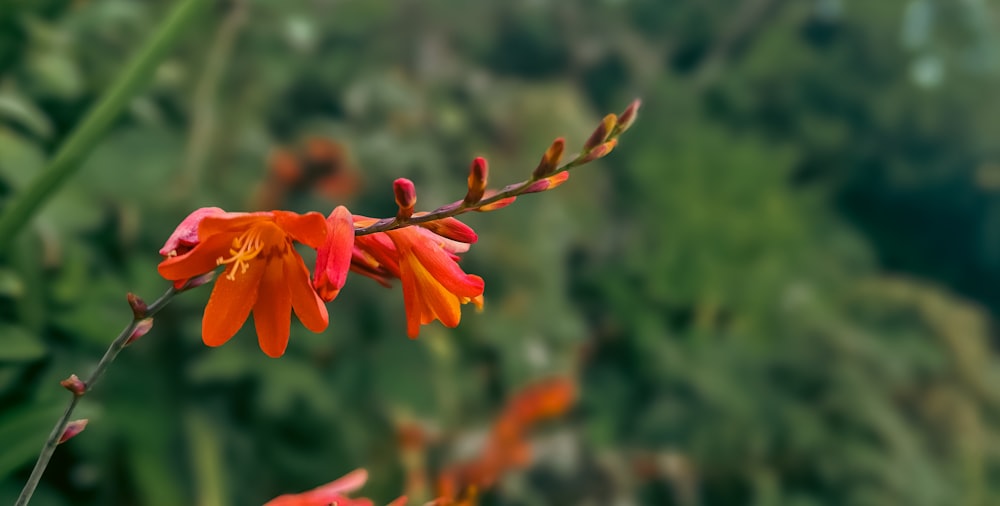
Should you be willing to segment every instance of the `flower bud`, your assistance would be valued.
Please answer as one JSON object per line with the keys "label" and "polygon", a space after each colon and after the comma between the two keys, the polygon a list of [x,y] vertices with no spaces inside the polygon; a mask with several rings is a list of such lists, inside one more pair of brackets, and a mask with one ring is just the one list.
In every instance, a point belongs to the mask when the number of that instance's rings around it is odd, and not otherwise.
{"label": "flower bud", "polygon": [[416,201],[417,200],[414,185],[411,181],[405,178],[399,178],[394,181],[393,188],[396,202],[399,209],[397,215],[397,220],[404,221],[408,219],[412,216]]}
{"label": "flower bud", "polygon": [[593,132],[584,145],[583,150],[584,153],[588,153],[606,141],[609,135],[617,123],[617,117],[613,114],[608,114],[603,119],[598,127]]}
{"label": "flower bud", "polygon": [[602,158],[611,152],[617,144],[616,138],[601,144],[594,148],[581,159],[579,163],[582,164],[587,163]]}
{"label": "flower bud", "polygon": [[488,175],[488,165],[486,160],[481,157],[477,157],[472,162],[468,178],[468,191],[464,199],[465,204],[470,205],[478,203],[482,198],[486,190]]}
{"label": "flower bud", "polygon": [[147,305],[143,299],[130,292],[126,294],[128,302],[133,312],[134,318],[138,320],[144,318],[148,309]]}
{"label": "flower bud", "polygon": [[175,282],[175,288],[179,291],[185,291],[210,283],[216,276],[216,271],[210,271],[210,272],[185,280],[179,280],[179,282],[183,281],[180,286],[176,286],[178,282]]}
{"label": "flower bud", "polygon": [[153,318],[146,318],[137,322],[132,332],[126,341],[125,346],[131,345],[134,342],[149,332],[153,325]]}
{"label": "flower bud", "polygon": [[637,116],[637,112],[641,104],[640,99],[635,99],[619,116],[617,129],[619,133],[626,132],[634,122]]}
{"label": "flower bud", "polygon": [[532,175],[533,179],[541,179],[553,173],[558,167],[565,148],[565,140],[561,137],[554,140],[543,156],[541,160]]}
{"label": "flower bud", "polygon": [[77,435],[83,431],[87,425],[89,421],[88,419],[79,419],[68,422],[63,432],[58,441],[58,445],[64,443]]}
{"label": "flower bud", "polygon": [[562,184],[569,178],[570,174],[567,170],[552,176],[534,182],[526,189],[521,193],[525,194],[546,191],[552,189]]}
{"label": "flower bud", "polygon": [[77,375],[73,374],[65,380],[60,381],[60,385],[62,386],[71,392],[76,396],[82,396],[87,390],[86,385]]}

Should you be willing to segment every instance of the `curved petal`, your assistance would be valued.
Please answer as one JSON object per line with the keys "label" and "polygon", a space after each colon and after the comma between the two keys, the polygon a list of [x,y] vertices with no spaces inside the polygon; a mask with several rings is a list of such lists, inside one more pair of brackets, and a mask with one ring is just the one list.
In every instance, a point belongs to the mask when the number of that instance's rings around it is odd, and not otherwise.
{"label": "curved petal", "polygon": [[327,220],[328,230],[327,238],[317,252],[317,260],[313,285],[323,300],[329,302],[335,298],[345,283],[352,260],[355,235],[350,213],[345,206],[338,206],[331,214]]}
{"label": "curved petal", "polygon": [[217,259],[227,254],[232,244],[233,236],[229,234],[215,235],[200,243],[190,251],[183,255],[166,258],[158,265],[158,271],[162,277],[168,280],[179,280],[191,278],[212,271],[218,267]]}
{"label": "curved petal", "polygon": [[[419,330],[414,328],[413,322],[428,323],[428,312],[431,320],[438,319],[447,327],[453,328],[458,325],[461,316],[460,311],[460,302],[457,296],[446,289],[420,262],[406,247],[401,246],[401,276],[404,294],[404,305],[407,311],[408,334],[411,338],[415,337]],[[411,312],[411,308],[416,311]]]}
{"label": "curved petal", "polygon": [[195,246],[199,241],[198,230],[200,222],[207,216],[218,215],[224,215],[225,211],[217,207],[204,207],[196,210],[191,213],[181,221],[159,252],[162,256],[167,256],[174,252],[181,246]]}
{"label": "curved petal", "polygon": [[252,213],[228,212],[223,215],[211,216],[207,216],[199,223],[198,230],[198,237],[202,241],[217,234],[234,233],[241,231],[245,229],[256,222],[265,221],[273,221],[273,216],[271,212],[256,212]]}
{"label": "curved petal", "polygon": [[311,212],[301,215],[293,212],[277,210],[272,212],[277,225],[296,241],[315,249],[320,248],[323,244],[327,234],[327,227],[326,220],[321,213]]}
{"label": "curved petal", "polygon": [[310,282],[308,270],[300,256],[292,250],[282,258],[284,277],[283,283],[287,286],[290,292],[292,306],[296,315],[306,328],[314,332],[320,332],[326,329],[329,322],[329,318],[326,306],[313,289]]}
{"label": "curved petal", "polygon": [[218,277],[205,310],[202,325],[202,335],[204,343],[209,346],[218,346],[224,344],[242,327],[257,299],[260,281],[266,267],[262,259],[250,263],[247,272],[235,274],[232,279],[225,275]]}
{"label": "curved petal", "polygon": [[289,339],[292,306],[289,288],[284,279],[283,263],[277,259],[270,259],[266,264],[263,275],[260,281],[257,300],[253,307],[254,322],[260,347],[264,353],[273,358],[281,357],[284,353]]}
{"label": "curved petal", "polygon": [[411,251],[430,275],[435,279],[448,291],[460,297],[471,298],[482,294],[485,287],[481,278],[466,274],[443,248],[418,234],[403,235],[404,230],[399,233],[390,233],[393,240],[401,251],[404,249],[403,242],[407,243],[405,249]]}

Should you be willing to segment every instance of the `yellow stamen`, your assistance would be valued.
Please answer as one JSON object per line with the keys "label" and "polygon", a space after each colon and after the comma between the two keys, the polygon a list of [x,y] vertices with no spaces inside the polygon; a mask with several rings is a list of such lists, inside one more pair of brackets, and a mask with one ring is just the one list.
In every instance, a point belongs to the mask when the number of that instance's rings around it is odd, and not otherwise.
{"label": "yellow stamen", "polygon": [[225,277],[230,280],[235,280],[237,269],[242,274],[246,273],[249,267],[249,262],[258,256],[263,249],[263,245],[258,227],[252,227],[234,239],[229,258],[219,257],[216,261],[217,265],[230,264],[234,264]]}

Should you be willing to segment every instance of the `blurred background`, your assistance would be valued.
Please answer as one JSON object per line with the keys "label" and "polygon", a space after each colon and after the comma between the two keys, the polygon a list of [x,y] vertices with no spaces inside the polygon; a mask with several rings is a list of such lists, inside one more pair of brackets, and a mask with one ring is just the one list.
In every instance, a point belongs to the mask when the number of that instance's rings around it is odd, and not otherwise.
{"label": "blurred background", "polygon": [[[313,335],[294,321],[289,352],[277,361],[260,353],[250,325],[221,349],[205,348],[198,333],[208,288],[184,294],[159,315],[152,332],[123,353],[78,412],[92,421],[84,434],[59,448],[35,498],[37,505],[260,504],[278,494],[310,489],[359,466],[372,473],[364,493],[381,504],[406,491],[419,498],[438,470],[471,451],[513,393],[545,377],[568,377],[579,383],[579,401],[569,413],[532,433],[533,462],[483,493],[483,505],[987,505],[1000,503],[1000,397],[994,316],[1000,305],[1000,6],[986,0],[502,0],[471,2],[454,0],[218,1],[189,30],[71,181],[45,206],[0,266],[0,503],[13,503],[67,394],[57,384],[70,373],[87,374],[128,317],[127,290],[151,299],[168,285],[156,274],[157,251],[181,218],[199,206],[330,211],[338,203],[368,216],[393,216],[392,179],[413,178],[424,210],[461,198],[470,159],[486,156],[496,186],[524,179],[556,135],[576,149],[606,112],[620,112],[635,96],[644,99],[639,119],[608,158],[575,172],[567,184],[549,193],[524,197],[505,210],[465,218],[481,235],[462,266],[486,279],[486,309],[479,315],[467,306],[459,329],[426,326],[417,341],[407,340],[401,292],[354,275],[331,308],[331,328]],[[0,203],[24,188],[169,10],[169,0],[2,0],[0,9]]]}

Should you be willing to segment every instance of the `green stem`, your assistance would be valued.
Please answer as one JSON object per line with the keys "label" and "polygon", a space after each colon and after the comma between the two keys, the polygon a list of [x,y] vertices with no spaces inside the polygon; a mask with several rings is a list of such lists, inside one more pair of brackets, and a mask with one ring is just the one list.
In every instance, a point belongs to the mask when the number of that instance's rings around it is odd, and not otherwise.
{"label": "green stem", "polygon": [[74,394],[62,416],[58,420],[45,443],[29,478],[14,506],[26,506],[30,500],[63,434],[82,395],[91,390],[93,386],[104,374],[109,365],[113,362],[121,350],[126,346],[136,327],[141,320],[153,316],[172,300],[178,291],[171,287],[155,301],[149,305],[143,318],[133,317],[132,321],[124,328],[111,344],[94,370],[84,382],[85,391],[78,395]]}
{"label": "green stem", "polygon": [[126,105],[148,82],[152,74],[184,30],[210,2],[206,0],[181,0],[152,36],[126,66],[97,103],[90,109],[81,123],[75,128],[43,171],[24,192],[14,198],[0,217],[0,252],[6,251],[15,236],[29,221],[41,205],[73,174]]}

